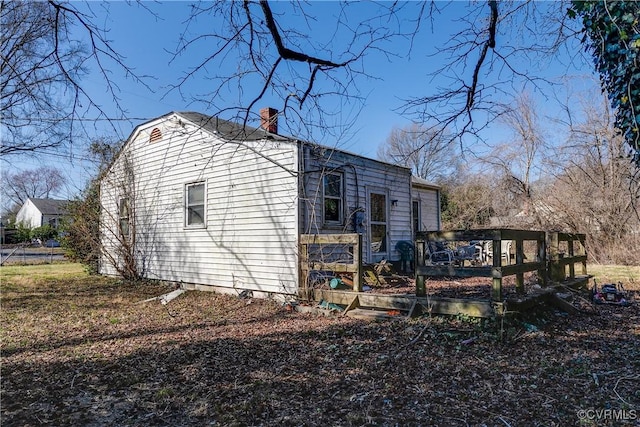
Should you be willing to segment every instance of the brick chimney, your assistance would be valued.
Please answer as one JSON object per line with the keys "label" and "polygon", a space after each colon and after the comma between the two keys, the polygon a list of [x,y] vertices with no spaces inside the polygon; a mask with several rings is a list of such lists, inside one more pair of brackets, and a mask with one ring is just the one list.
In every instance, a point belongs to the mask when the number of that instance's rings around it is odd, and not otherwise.
{"label": "brick chimney", "polygon": [[261,128],[270,133],[277,134],[278,130],[277,121],[278,110],[268,107],[260,109]]}

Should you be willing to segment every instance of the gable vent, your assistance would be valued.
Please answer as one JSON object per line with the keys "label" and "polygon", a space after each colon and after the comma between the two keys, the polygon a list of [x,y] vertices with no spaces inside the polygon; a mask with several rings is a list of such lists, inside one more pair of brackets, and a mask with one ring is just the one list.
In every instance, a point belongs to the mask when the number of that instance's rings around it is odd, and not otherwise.
{"label": "gable vent", "polygon": [[161,140],[162,138],[162,134],[159,128],[155,128],[151,131],[149,139],[149,143],[153,143]]}

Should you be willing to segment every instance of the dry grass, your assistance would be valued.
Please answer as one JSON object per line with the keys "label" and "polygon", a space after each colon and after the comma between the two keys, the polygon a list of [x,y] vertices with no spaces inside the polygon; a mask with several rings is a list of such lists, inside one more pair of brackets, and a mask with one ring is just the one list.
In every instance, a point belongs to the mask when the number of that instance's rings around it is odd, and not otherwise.
{"label": "dry grass", "polygon": [[598,283],[614,283],[621,282],[628,289],[640,290],[640,266],[601,265],[597,264],[588,264],[588,270],[589,274],[593,275]]}
{"label": "dry grass", "polygon": [[[640,411],[640,307],[599,306],[599,315],[568,315],[552,310],[522,321],[484,323],[460,317],[366,323],[342,317],[329,318],[291,313],[272,301],[248,300],[202,292],[188,292],[167,305],[139,302],[170,290],[159,283],[130,284],[111,279],[86,276],[76,265],[0,268],[2,301],[0,338],[2,343],[2,426],[54,425],[115,426],[141,425],[308,426],[414,425],[561,426],[638,425],[637,417],[630,420],[631,409]],[[627,420],[578,418],[579,410],[626,410]],[[509,339],[499,341],[500,332]]]}
{"label": "dry grass", "polygon": [[5,290],[12,285],[27,288],[36,287],[54,280],[72,280],[79,279],[86,280],[86,275],[85,270],[81,264],[61,262],[63,263],[29,265],[8,265],[0,267],[0,282]]}

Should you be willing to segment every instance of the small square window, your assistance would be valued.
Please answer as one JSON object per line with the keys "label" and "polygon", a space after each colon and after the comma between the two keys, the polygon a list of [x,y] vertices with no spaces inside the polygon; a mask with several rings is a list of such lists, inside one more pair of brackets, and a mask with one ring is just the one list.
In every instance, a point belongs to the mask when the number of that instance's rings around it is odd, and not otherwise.
{"label": "small square window", "polygon": [[205,201],[206,197],[205,192],[205,183],[194,183],[186,186],[186,213],[185,211],[186,226],[191,227],[205,227]]}

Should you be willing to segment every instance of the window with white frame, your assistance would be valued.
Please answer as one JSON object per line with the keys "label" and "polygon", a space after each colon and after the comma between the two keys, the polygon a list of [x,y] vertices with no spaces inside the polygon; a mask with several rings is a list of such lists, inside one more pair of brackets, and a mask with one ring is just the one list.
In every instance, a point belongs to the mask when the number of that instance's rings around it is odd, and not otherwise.
{"label": "window with white frame", "polygon": [[205,182],[200,182],[196,183],[188,184],[185,187],[185,225],[188,227],[205,227],[206,223],[205,222],[205,202],[206,198],[205,187]]}
{"label": "window with white frame", "polygon": [[121,236],[125,237],[129,236],[130,232],[130,203],[129,198],[121,198],[119,201],[119,229]]}
{"label": "window with white frame", "polygon": [[330,173],[323,176],[323,181],[324,219],[325,224],[343,224],[344,220],[344,196],[343,175],[340,173]]}
{"label": "window with white frame", "polygon": [[388,215],[387,196],[386,194],[370,192],[369,196],[370,200],[370,213],[369,211],[371,250],[375,253],[387,253],[387,247]]}

